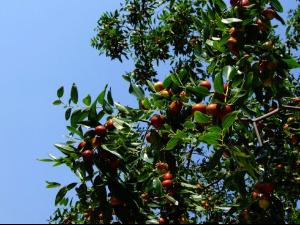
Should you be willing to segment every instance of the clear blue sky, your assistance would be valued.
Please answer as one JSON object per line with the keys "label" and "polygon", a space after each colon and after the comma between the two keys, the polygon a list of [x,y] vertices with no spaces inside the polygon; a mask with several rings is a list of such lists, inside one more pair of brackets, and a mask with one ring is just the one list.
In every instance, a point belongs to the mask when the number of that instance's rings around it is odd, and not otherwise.
{"label": "clear blue sky", "polygon": [[[56,95],[56,91],[59,86],[63,85],[69,88],[73,82],[77,83],[82,97],[87,94],[97,95],[107,82],[112,86],[115,99],[126,104],[133,104],[134,98],[127,94],[127,85],[120,77],[126,71],[130,71],[130,65],[122,65],[117,62],[112,62],[103,56],[99,56],[97,51],[90,47],[90,40],[94,33],[94,29],[97,21],[102,12],[118,7],[120,0],[91,0],[87,1],[75,0],[2,0],[0,10],[0,26],[1,30],[0,43],[0,93],[2,106],[0,112],[1,123],[0,130],[0,137],[2,157],[0,165],[0,223],[45,223],[54,209],[54,201],[56,190],[46,190],[45,185],[45,180],[61,182],[65,184],[74,181],[73,176],[66,168],[53,168],[48,164],[40,163],[36,159],[46,157],[48,153],[57,153],[53,146],[54,143],[63,142],[66,132],[63,111],[60,107],[55,107],[51,105]],[[295,8],[296,0],[289,0],[289,7]]]}

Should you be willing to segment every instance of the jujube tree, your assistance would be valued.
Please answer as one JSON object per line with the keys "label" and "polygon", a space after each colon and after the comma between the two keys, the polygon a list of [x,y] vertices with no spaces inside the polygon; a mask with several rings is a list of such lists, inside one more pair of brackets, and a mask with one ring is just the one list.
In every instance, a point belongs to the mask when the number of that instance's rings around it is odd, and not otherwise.
{"label": "jujube tree", "polygon": [[[135,62],[133,71],[122,76],[129,86],[129,92],[137,97],[137,108],[122,105],[113,100],[112,90],[107,87],[93,100],[89,94],[80,104],[76,84],[71,87],[71,96],[65,103],[63,87],[58,90],[55,105],[64,105],[69,137],[65,143],[55,145],[63,154],[59,157],[52,156],[44,161],[51,162],[55,165],[66,165],[78,176],[78,181],[62,187],[57,182],[48,182],[48,188],[60,187],[55,202],[59,207],[49,221],[53,223],[130,223],[179,224],[201,223],[299,223],[299,211],[297,207],[300,190],[300,147],[299,81],[294,71],[299,65],[292,49],[298,45],[296,19],[290,21],[288,27],[289,38],[286,44],[276,32],[275,19],[285,27],[285,21],[280,15],[284,10],[279,0],[232,0],[226,3],[222,0],[125,0],[120,8],[113,12],[104,13],[99,20],[96,30],[97,34],[92,40],[92,46],[114,60]],[[169,68],[169,74],[161,74],[160,66]],[[76,190],[67,195],[72,189]]]}

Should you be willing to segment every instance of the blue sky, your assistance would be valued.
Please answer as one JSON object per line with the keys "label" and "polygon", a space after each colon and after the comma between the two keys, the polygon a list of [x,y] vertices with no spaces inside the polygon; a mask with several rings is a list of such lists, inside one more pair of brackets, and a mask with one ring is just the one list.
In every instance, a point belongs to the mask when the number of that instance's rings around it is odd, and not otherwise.
{"label": "blue sky", "polygon": [[[40,163],[36,159],[46,157],[48,153],[56,153],[53,144],[64,141],[66,132],[63,111],[60,107],[55,107],[51,105],[56,96],[56,91],[59,86],[64,85],[68,91],[73,82],[78,83],[81,98],[88,94],[96,96],[108,82],[113,89],[113,93],[116,100],[126,104],[134,104],[134,98],[127,93],[127,84],[121,79],[121,75],[130,70],[131,66],[111,61],[103,56],[99,56],[98,52],[90,46],[90,40],[93,36],[96,23],[102,12],[113,9],[119,6],[119,0],[91,0],[87,1],[75,0],[2,0],[0,10],[0,26],[1,30],[0,45],[0,72],[1,76],[0,93],[2,104],[0,115],[1,120],[0,133],[2,160],[0,164],[0,223],[45,223],[54,209],[54,201],[56,190],[46,190],[45,185],[45,180],[61,182],[65,184],[74,181],[73,176],[66,168],[53,168],[48,164]],[[296,0],[288,0],[289,8],[296,6]]]}

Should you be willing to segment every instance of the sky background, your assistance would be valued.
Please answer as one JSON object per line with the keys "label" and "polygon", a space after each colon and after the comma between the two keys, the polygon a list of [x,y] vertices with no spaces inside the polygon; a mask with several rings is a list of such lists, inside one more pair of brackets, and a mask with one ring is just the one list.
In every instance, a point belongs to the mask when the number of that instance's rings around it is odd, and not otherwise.
{"label": "sky background", "polygon": [[[1,0],[0,13],[0,27],[1,31],[0,44],[0,97],[2,105],[0,112],[1,123],[0,128],[1,155],[0,172],[0,223],[45,223],[54,210],[54,201],[57,189],[49,190],[45,188],[45,181],[57,181],[63,184],[67,184],[74,181],[74,176],[64,167],[53,168],[50,164],[38,162],[37,158],[46,158],[49,153],[57,153],[52,144],[64,141],[67,132],[65,127],[64,112],[61,107],[51,106],[56,97],[56,89],[63,85],[68,93],[73,82],[78,84],[80,97],[85,97],[88,93],[95,97],[104,87],[107,83],[112,87],[114,99],[125,104],[134,104],[135,99],[127,93],[128,89],[126,82],[122,80],[121,75],[131,70],[131,66],[111,61],[103,56],[99,56],[98,52],[90,46],[90,40],[95,34],[94,30],[98,19],[104,11],[115,9],[119,6],[120,0],[91,0],[87,1],[77,0]],[[283,1],[287,8],[296,8],[296,0]]]}

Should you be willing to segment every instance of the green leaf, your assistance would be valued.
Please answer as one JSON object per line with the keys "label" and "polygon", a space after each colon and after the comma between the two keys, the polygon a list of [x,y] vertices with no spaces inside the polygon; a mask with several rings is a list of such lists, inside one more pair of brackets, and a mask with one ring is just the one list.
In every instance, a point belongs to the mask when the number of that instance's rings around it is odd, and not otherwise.
{"label": "green leaf", "polygon": [[56,196],[55,203],[56,206],[62,202],[66,195],[68,191],[69,191],[76,187],[77,183],[72,183],[67,186],[62,188],[58,191],[58,192]]}
{"label": "green leaf", "polygon": [[272,0],[270,3],[272,7],[274,7],[277,11],[282,13],[284,10],[280,2],[278,1],[280,0]]}
{"label": "green leaf", "polygon": [[216,2],[215,2],[220,8],[222,10],[226,9],[227,7],[223,0],[216,0]]}
{"label": "green leaf", "polygon": [[162,187],[161,182],[159,178],[154,178],[156,179],[153,179],[152,183],[152,187],[155,192],[159,195],[163,194],[162,193]]}
{"label": "green leaf", "polygon": [[215,91],[219,93],[223,93],[224,92],[223,83],[223,79],[222,74],[219,74],[215,77],[214,82],[214,87]]}
{"label": "green leaf", "polygon": [[104,105],[104,101],[107,89],[108,85],[106,85],[104,89],[99,95],[97,98],[97,101],[103,106]]}
{"label": "green leaf", "polygon": [[130,93],[132,93],[134,95],[140,100],[144,98],[145,94],[142,88],[138,86],[135,84],[131,84]]}
{"label": "green leaf", "polygon": [[116,107],[119,111],[120,112],[127,114],[129,113],[128,109],[124,106],[119,103],[115,102]]}
{"label": "green leaf", "polygon": [[79,131],[75,128],[70,126],[67,126],[67,129],[72,133],[76,134],[81,138],[83,139],[84,137],[84,135]]}
{"label": "green leaf", "polygon": [[71,146],[60,144],[55,144],[54,146],[58,149],[63,153],[67,155],[69,155],[73,153],[75,153],[75,151]]}
{"label": "green leaf", "polygon": [[97,122],[96,120],[97,118],[97,101],[95,101],[89,110],[88,118],[90,120],[88,121]]}
{"label": "green leaf", "polygon": [[118,158],[123,160],[123,157],[117,152],[109,149],[106,145],[102,145],[101,147],[106,151],[107,151],[114,155]]}
{"label": "green leaf", "polygon": [[83,99],[83,103],[87,106],[90,106],[91,104],[91,97],[92,96],[88,95]]}
{"label": "green leaf", "polygon": [[199,87],[200,86],[196,87],[187,87],[187,92],[190,93],[194,94],[196,96],[201,98],[209,95],[210,93],[208,89],[204,87]]}
{"label": "green leaf", "polygon": [[227,80],[232,80],[232,79],[236,74],[237,71],[236,70],[234,67],[227,65],[229,66],[225,66],[223,69],[223,73],[224,77],[226,77]]}
{"label": "green leaf", "polygon": [[50,182],[46,181],[47,185],[48,190],[49,189],[53,188],[57,188],[61,186],[61,184],[54,182]]}
{"label": "green leaf", "polygon": [[62,103],[62,102],[59,98],[57,101],[56,99],[53,103],[53,105],[61,105]]}
{"label": "green leaf", "polygon": [[242,22],[242,20],[237,18],[228,18],[220,20],[225,24],[238,23]]}
{"label": "green leaf", "polygon": [[222,123],[222,126],[224,130],[226,130],[231,127],[236,120],[237,117],[239,113],[238,111],[234,111],[236,112],[232,112],[226,115]]}
{"label": "green leaf", "polygon": [[194,114],[195,121],[198,123],[208,123],[211,119],[210,117],[203,113],[198,111],[197,110]]}
{"label": "green leaf", "polygon": [[284,59],[283,60],[287,65],[289,69],[291,69],[300,68],[300,64],[296,61],[297,60],[291,57],[290,58]]}
{"label": "green leaf", "polygon": [[65,113],[65,120],[69,120],[71,115],[72,109],[73,108],[68,108]]}
{"label": "green leaf", "polygon": [[166,149],[167,150],[171,150],[175,148],[178,144],[180,140],[181,139],[176,138],[178,137],[175,137],[171,138],[167,144]]}
{"label": "green leaf", "polygon": [[203,134],[199,137],[200,140],[210,145],[218,145],[219,142],[221,138],[221,130],[212,130]]}
{"label": "green leaf", "polygon": [[114,100],[113,102],[112,91],[110,87],[110,91],[109,89],[107,96],[108,103],[112,106],[114,106]]}
{"label": "green leaf", "polygon": [[156,92],[153,84],[151,81],[147,80],[148,87],[152,92]]}
{"label": "green leaf", "polygon": [[57,90],[57,97],[59,98],[63,97],[64,93],[64,87],[63,86],[61,87]]}
{"label": "green leaf", "polygon": [[77,85],[76,87],[75,82],[72,86],[71,91],[71,99],[73,102],[73,103],[77,104],[78,102],[78,94]]}
{"label": "green leaf", "polygon": [[66,195],[68,191],[67,187],[64,187],[60,189],[56,196],[55,201],[55,206],[56,206],[63,200]]}
{"label": "green leaf", "polygon": [[114,110],[113,109],[111,105],[110,106],[106,100],[104,100],[103,110],[108,114],[112,114]]}
{"label": "green leaf", "polygon": [[172,80],[172,76],[170,75],[168,76],[167,76],[163,82],[163,84],[165,88],[169,88],[173,81]]}

